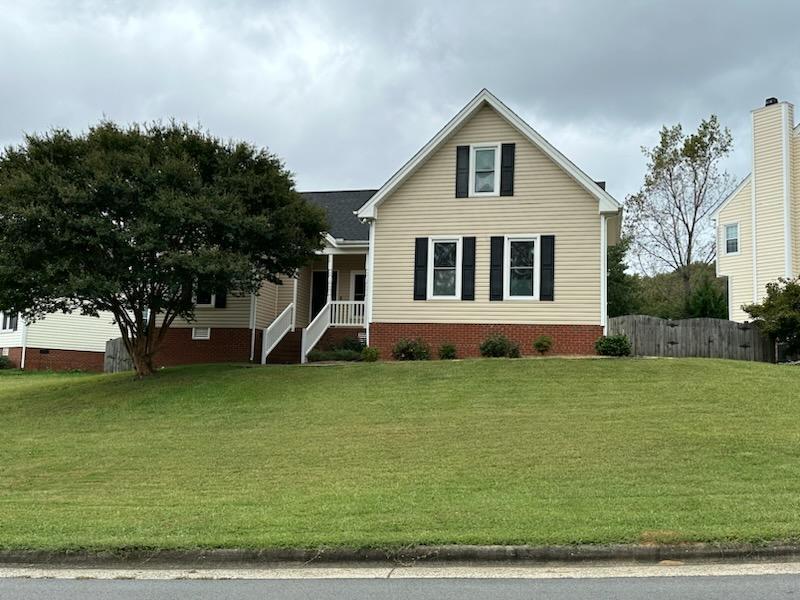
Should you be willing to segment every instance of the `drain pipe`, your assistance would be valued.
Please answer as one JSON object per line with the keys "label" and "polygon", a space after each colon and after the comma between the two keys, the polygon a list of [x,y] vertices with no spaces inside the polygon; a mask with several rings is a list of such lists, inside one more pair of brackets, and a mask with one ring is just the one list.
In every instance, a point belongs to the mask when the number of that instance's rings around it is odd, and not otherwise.
{"label": "drain pipe", "polygon": [[256,305],[255,294],[251,294],[251,312],[250,316],[251,338],[250,361],[252,364],[254,361],[255,353],[256,331]]}
{"label": "drain pipe", "polygon": [[28,327],[24,320],[22,322],[22,334],[20,367],[21,371],[25,369],[27,349],[27,341]]}

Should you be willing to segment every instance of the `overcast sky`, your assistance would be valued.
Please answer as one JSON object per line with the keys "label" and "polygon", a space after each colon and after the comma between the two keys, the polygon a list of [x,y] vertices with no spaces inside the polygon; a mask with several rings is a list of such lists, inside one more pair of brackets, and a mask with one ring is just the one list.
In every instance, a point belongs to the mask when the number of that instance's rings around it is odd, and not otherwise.
{"label": "overcast sky", "polygon": [[378,187],[483,87],[487,87],[593,178],[608,180],[609,191],[620,200],[640,187],[645,165],[639,147],[656,143],[660,125],[679,122],[692,129],[701,118],[715,112],[734,134],[735,150],[727,168],[738,178],[749,172],[750,112],[770,96],[800,103],[800,2],[708,2],[492,1],[238,2],[45,2],[0,0],[0,145],[19,143],[23,134],[58,126],[80,131],[104,116],[122,122],[175,118],[203,125],[219,137],[249,140],[280,155],[295,174],[300,190]]}

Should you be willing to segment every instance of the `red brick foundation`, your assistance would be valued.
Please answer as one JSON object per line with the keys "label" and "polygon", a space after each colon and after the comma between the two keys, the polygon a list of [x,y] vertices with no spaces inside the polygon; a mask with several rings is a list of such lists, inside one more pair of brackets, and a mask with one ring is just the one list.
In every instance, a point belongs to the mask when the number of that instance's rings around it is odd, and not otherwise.
{"label": "red brick foundation", "polygon": [[12,347],[14,348],[9,348],[9,352],[8,357],[10,361],[13,368],[19,368],[21,364],[21,347]]}
{"label": "red brick foundation", "polygon": [[392,348],[397,341],[403,338],[412,339],[420,338],[431,346],[433,358],[438,356],[438,348],[444,343],[454,344],[459,358],[480,356],[479,346],[489,335],[498,333],[504,335],[512,341],[518,343],[523,355],[534,355],[533,341],[541,335],[548,335],[554,340],[550,355],[595,355],[594,343],[603,333],[603,327],[599,325],[490,324],[460,324],[426,323],[413,324],[399,323],[371,323],[370,328],[370,346],[378,348],[382,359],[391,359]]}
{"label": "red brick foundation", "polygon": [[[26,348],[25,370],[50,370],[54,371],[77,370],[96,372],[102,372],[104,365],[104,352],[30,348]],[[21,361],[21,349],[11,349],[10,357],[15,350],[19,351],[12,360],[18,366]]]}
{"label": "red brick foundation", "polygon": [[[192,340],[192,328],[170,328],[155,359],[155,366],[172,366],[201,363],[237,362],[249,362],[250,358],[252,329],[246,328],[212,328],[210,340]],[[261,352],[261,331],[256,329],[255,362],[260,362]]]}

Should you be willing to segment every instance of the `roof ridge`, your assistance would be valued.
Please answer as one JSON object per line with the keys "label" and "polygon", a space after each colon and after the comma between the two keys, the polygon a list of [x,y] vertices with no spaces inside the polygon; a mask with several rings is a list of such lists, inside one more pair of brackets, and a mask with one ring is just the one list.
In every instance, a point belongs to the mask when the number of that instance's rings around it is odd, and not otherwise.
{"label": "roof ridge", "polygon": [[329,190],[308,190],[298,192],[300,193],[315,193],[319,194],[328,193],[341,193],[364,192],[377,192],[379,188],[359,188],[355,189]]}

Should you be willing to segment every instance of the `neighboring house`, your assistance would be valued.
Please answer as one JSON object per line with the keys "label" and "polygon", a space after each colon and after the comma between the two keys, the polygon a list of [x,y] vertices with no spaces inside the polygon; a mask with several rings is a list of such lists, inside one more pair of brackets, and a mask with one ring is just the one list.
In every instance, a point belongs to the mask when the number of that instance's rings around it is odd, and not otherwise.
{"label": "neighboring house", "polygon": [[99,371],[103,370],[103,361],[106,341],[119,336],[119,330],[109,312],[97,317],[84,316],[76,313],[72,314],[55,313],[28,325],[17,315],[10,315],[0,312],[0,354],[8,356],[15,367],[36,370],[50,369],[54,370],[77,369]]}
{"label": "neighboring house", "polygon": [[742,323],[750,318],[741,306],[760,302],[765,295],[766,284],[779,278],[796,276],[800,271],[800,170],[800,127],[794,127],[793,105],[770,97],[762,107],[752,111],[752,171],[714,212],[717,235],[717,274],[728,278],[729,318]]}
{"label": "neighboring house", "polygon": [[487,90],[483,90],[378,190],[366,190],[304,193],[307,200],[325,209],[330,230],[324,233],[324,247],[309,266],[282,279],[282,284],[264,283],[258,295],[206,294],[199,296],[195,322],[174,321],[158,356],[157,365],[228,361],[302,362],[313,348],[358,335],[380,350],[382,358],[391,358],[391,349],[400,338],[422,338],[436,350],[443,343],[455,344],[459,356],[477,356],[480,343],[490,334],[501,333],[520,344],[523,354],[533,354],[532,343],[540,334],[553,337],[553,354],[593,354],[595,342],[606,326],[606,248],[620,239],[621,207],[600,182],[593,181]]}

